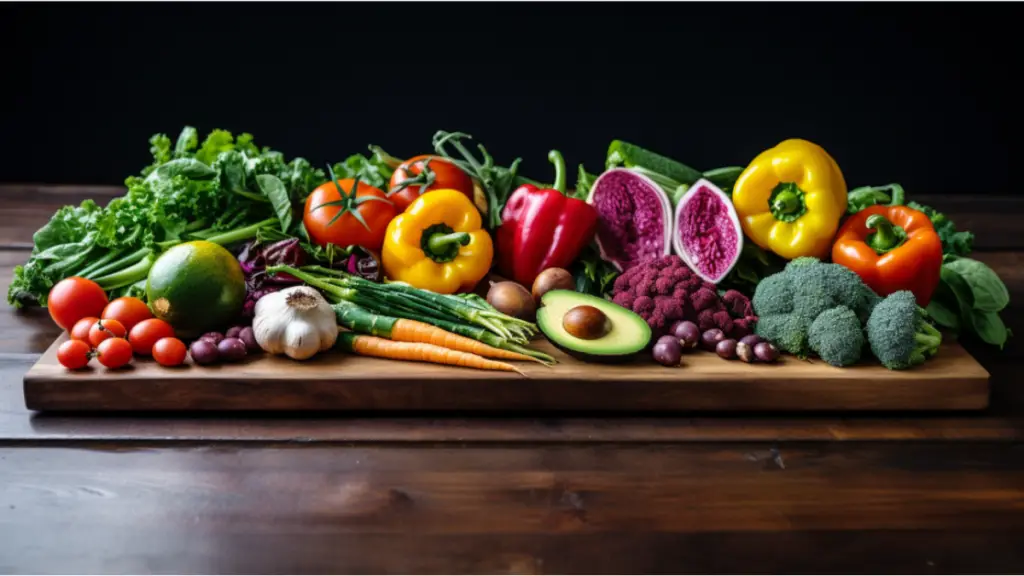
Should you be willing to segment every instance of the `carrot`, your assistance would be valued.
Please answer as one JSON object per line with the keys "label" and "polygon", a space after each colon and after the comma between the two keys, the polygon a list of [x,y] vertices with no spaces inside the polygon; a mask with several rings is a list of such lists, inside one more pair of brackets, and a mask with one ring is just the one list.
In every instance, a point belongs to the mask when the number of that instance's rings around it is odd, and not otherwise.
{"label": "carrot", "polygon": [[419,342],[398,342],[379,337],[362,335],[351,332],[339,332],[336,345],[343,350],[365,356],[411,361],[420,361],[488,370],[509,371],[523,374],[519,369],[510,364],[488,359],[475,354],[445,348],[436,345]]}
{"label": "carrot", "polygon": [[[469,333],[498,345],[492,345],[461,334],[457,334],[450,330],[461,326],[445,322],[439,327],[424,322],[375,314],[354,304],[344,302],[333,305],[338,324],[352,331],[397,341],[425,343],[490,358],[525,361],[545,362],[547,355],[517,346],[502,340],[483,330],[469,327]],[[510,350],[498,346],[505,346],[515,349]],[[523,353],[518,350],[523,350],[530,353]],[[533,353],[542,357],[533,357]]]}

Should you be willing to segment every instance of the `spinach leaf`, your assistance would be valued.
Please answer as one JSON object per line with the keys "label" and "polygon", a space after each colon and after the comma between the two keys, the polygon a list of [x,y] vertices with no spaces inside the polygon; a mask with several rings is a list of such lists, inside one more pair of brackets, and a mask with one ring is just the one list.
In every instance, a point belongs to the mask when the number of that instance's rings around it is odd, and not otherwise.
{"label": "spinach leaf", "polygon": [[267,174],[261,174],[256,176],[256,181],[261,191],[270,201],[281,224],[281,229],[284,233],[292,226],[293,210],[290,197],[287,189],[279,178],[273,175]]}
{"label": "spinach leaf", "polygon": [[1007,339],[1011,334],[997,313],[975,310],[971,316],[971,320],[975,331],[984,342],[1003,348]]}
{"label": "spinach leaf", "polygon": [[926,309],[929,316],[938,324],[956,331],[960,325],[958,312],[950,308],[938,298],[933,297]]}
{"label": "spinach leaf", "polygon": [[980,311],[997,313],[1009,304],[1009,294],[1005,285],[991,268],[979,261],[968,258],[960,258],[944,265],[943,268],[956,272],[970,287],[973,298],[973,308]]}

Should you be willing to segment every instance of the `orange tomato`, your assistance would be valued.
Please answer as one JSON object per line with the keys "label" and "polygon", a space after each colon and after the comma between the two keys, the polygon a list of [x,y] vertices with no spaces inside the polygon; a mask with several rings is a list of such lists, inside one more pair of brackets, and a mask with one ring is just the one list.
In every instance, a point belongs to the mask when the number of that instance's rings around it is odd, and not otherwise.
{"label": "orange tomato", "polygon": [[[389,183],[389,197],[395,204],[397,211],[402,212],[421,195],[436,189],[454,189],[460,191],[472,200],[474,196],[474,188],[472,178],[452,162],[441,157],[429,155],[420,155],[409,159],[397,167],[393,173]],[[402,183],[406,181],[419,182],[402,188]],[[424,175],[424,167],[428,168]]]}
{"label": "orange tomato", "polygon": [[161,319],[151,318],[138,323],[131,330],[127,338],[131,344],[135,354],[144,355],[150,355],[156,342],[164,338],[176,336],[170,324]]}
{"label": "orange tomato", "polygon": [[[382,247],[387,226],[398,212],[393,202],[388,199],[382,190],[354,179],[342,179],[335,182],[329,181],[317,187],[307,198],[303,222],[310,237],[316,244],[325,247],[330,243],[342,248],[352,245],[358,245],[378,252]],[[354,214],[362,218],[362,223]]]}
{"label": "orange tomato", "polygon": [[89,344],[81,340],[69,340],[61,344],[58,349],[57,356],[59,362],[68,369],[75,370],[85,367],[89,362],[91,350]]}
{"label": "orange tomato", "polygon": [[75,323],[70,332],[70,339],[77,340],[83,341],[89,344],[89,331],[100,318],[90,316],[82,319]]}
{"label": "orange tomato", "polygon": [[182,364],[186,356],[186,347],[182,341],[173,337],[164,337],[157,341],[152,348],[152,356],[160,365],[170,367]]}
{"label": "orange tomato", "polygon": [[101,364],[108,368],[119,368],[129,363],[132,357],[132,348],[128,341],[123,338],[116,337],[103,340],[96,349],[98,360]]}
{"label": "orange tomato", "polygon": [[142,321],[153,317],[153,314],[145,302],[138,298],[125,296],[116,299],[110,302],[104,309],[101,317],[104,319],[113,319],[118,320],[128,332],[137,324]]}
{"label": "orange tomato", "polygon": [[111,338],[124,338],[127,332],[124,327],[119,321],[112,319],[99,319],[90,329],[88,335],[89,342],[93,347],[97,347],[104,341]]}
{"label": "orange tomato", "polygon": [[96,282],[80,277],[70,277],[57,282],[51,289],[47,298],[47,307],[51,317],[58,326],[65,330],[70,330],[76,322],[86,317],[99,317],[109,300],[103,290]]}

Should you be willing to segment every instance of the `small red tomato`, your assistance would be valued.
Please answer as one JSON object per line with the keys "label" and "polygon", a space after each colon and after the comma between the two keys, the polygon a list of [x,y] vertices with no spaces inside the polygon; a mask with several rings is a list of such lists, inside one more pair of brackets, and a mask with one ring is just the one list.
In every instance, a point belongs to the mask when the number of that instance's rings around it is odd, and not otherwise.
{"label": "small red tomato", "polygon": [[409,159],[401,164],[393,173],[389,183],[389,198],[393,201],[398,212],[402,212],[421,195],[436,189],[455,189],[466,195],[472,200],[474,196],[473,179],[455,164],[441,157],[429,155],[420,155]]}
{"label": "small red tomato", "polygon": [[132,357],[132,348],[129,342],[123,338],[119,337],[114,337],[103,340],[96,349],[98,359],[101,364],[108,368],[119,368],[129,363]]}
{"label": "small red tomato", "polygon": [[128,336],[128,339],[132,346],[135,353],[141,355],[150,355],[156,342],[163,338],[175,336],[175,332],[169,323],[161,319],[151,318],[138,323],[131,330]]}
{"label": "small red tomato", "polygon": [[186,347],[182,341],[173,337],[164,337],[157,341],[152,348],[152,356],[160,365],[170,367],[182,364],[186,356]]}
{"label": "small red tomato", "polygon": [[110,338],[124,338],[126,335],[126,331],[123,325],[119,321],[111,319],[101,319],[94,323],[91,327],[88,334],[89,343],[94,347],[98,347],[100,343]]}
{"label": "small red tomato", "polygon": [[118,321],[123,325],[126,330],[130,332],[135,325],[149,318],[153,318],[153,314],[145,302],[138,298],[125,296],[116,299],[110,302],[104,309],[101,318],[106,319],[113,319]]}
{"label": "small red tomato", "polygon": [[90,345],[81,340],[68,340],[59,347],[57,353],[58,360],[62,365],[71,370],[76,370],[85,367],[89,362],[91,351]]}
{"label": "small red tomato", "polygon": [[98,284],[90,280],[79,277],[70,277],[56,283],[51,289],[47,298],[47,307],[51,317],[58,326],[65,330],[70,330],[80,319],[91,316],[99,318],[108,301],[106,294]]}
{"label": "small red tomato", "polygon": [[89,332],[92,327],[100,318],[95,317],[86,317],[76,322],[70,332],[70,338],[74,340],[80,340],[89,343]]}

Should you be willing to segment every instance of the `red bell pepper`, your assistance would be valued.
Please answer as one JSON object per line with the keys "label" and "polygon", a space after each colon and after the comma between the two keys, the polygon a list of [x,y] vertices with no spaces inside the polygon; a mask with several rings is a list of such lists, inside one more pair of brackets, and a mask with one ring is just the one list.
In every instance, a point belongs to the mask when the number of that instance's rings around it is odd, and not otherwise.
{"label": "red bell pepper", "polygon": [[553,187],[543,189],[531,184],[523,184],[511,194],[501,215],[502,221],[496,232],[496,240],[498,271],[505,277],[515,281],[529,289],[538,275],[545,269],[554,267],[567,268],[594,238],[598,219],[597,211],[584,201],[566,196],[566,171],[564,158],[556,149],[549,152],[549,159],[555,166],[556,175]]}

